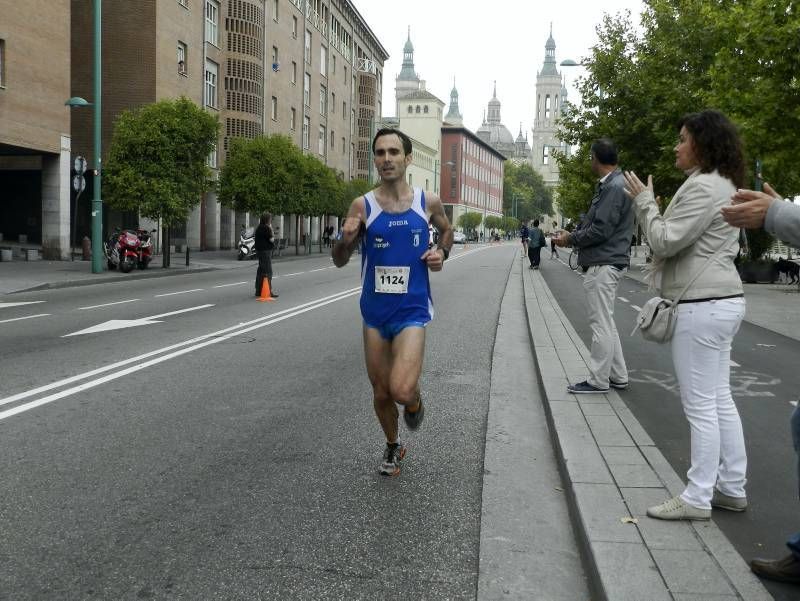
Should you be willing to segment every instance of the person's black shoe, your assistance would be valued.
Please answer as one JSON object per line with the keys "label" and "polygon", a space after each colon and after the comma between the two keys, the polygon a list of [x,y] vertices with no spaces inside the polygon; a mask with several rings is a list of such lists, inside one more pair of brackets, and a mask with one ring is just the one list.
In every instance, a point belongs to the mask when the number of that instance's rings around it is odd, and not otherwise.
{"label": "person's black shoe", "polygon": [[750,561],[751,570],[760,577],[781,582],[800,584],[800,561],[792,554],[780,559],[772,560],[756,558]]}
{"label": "person's black shoe", "polygon": [[405,423],[409,430],[417,430],[420,426],[424,418],[425,408],[420,394],[418,401],[418,407],[416,411],[410,412],[407,406],[404,410],[403,416]]}
{"label": "person's black shoe", "polygon": [[271,293],[271,298],[278,298],[279,296],[279,295],[275,293]]}
{"label": "person's black shoe", "polygon": [[400,464],[406,453],[406,447],[399,439],[397,443],[392,445],[387,443],[381,464],[379,468],[379,474],[387,476],[395,476],[399,475],[401,469]]}

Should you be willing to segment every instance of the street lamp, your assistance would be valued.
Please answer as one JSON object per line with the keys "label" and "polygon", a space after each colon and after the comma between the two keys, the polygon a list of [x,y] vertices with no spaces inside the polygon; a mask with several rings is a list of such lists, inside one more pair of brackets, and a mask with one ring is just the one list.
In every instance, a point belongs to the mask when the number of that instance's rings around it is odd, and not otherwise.
{"label": "street lamp", "polygon": [[92,208],[91,212],[92,236],[92,273],[103,273],[101,176],[101,164],[102,160],[101,149],[101,118],[102,114],[101,93],[101,16],[102,0],[94,0],[94,32],[93,47],[94,53],[93,80],[94,103],[90,103],[81,97],[71,97],[64,104],[70,107],[84,107],[93,106],[94,113],[93,130],[95,159],[93,173],[94,177]]}

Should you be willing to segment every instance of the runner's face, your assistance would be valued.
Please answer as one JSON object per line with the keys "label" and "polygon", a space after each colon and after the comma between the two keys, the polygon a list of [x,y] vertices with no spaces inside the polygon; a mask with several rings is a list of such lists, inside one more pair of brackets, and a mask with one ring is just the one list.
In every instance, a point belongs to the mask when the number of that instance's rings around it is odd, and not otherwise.
{"label": "runner's face", "polygon": [[406,167],[411,161],[411,155],[405,155],[402,144],[402,140],[395,134],[384,135],[376,139],[374,155],[374,163],[379,174],[382,180],[386,182],[393,182],[404,178]]}

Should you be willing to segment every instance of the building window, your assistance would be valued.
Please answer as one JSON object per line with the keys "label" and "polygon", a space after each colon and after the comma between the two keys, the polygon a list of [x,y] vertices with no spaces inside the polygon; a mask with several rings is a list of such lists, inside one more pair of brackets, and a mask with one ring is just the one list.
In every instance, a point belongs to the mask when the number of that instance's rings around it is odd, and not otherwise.
{"label": "building window", "polygon": [[298,24],[298,20],[296,16],[292,16],[292,36],[295,40],[297,38]]}
{"label": "building window", "polygon": [[346,103],[344,100],[342,103],[342,118],[343,120],[346,119]]}
{"label": "building window", "polygon": [[311,32],[308,30],[305,31],[304,55],[304,59],[306,63],[311,64]]}
{"label": "building window", "polygon": [[324,46],[320,46],[320,74],[327,77],[327,48]]}
{"label": "building window", "polygon": [[303,149],[308,150],[310,143],[309,139],[310,133],[310,119],[307,115],[303,117],[303,122],[302,139]]}
{"label": "building window", "polygon": [[[178,41],[177,44],[177,57],[178,73],[182,75],[187,75],[187,46],[184,42]],[[2,59],[0,56],[0,62]],[[2,77],[1,73],[0,77]]]}
{"label": "building window", "polygon": [[271,117],[273,121],[277,121],[278,109],[277,110],[278,102],[276,96],[272,96],[271,99]]}
{"label": "building window", "polygon": [[414,113],[413,112],[413,108],[410,104],[408,107],[408,111],[406,111],[410,114]]}
{"label": "building window", "polygon": [[207,165],[212,168],[217,168],[218,164],[217,146],[215,142],[212,149],[207,158]]}
{"label": "building window", "polygon": [[327,106],[327,90],[325,86],[321,84],[320,88],[319,105],[320,115],[326,115],[327,111],[326,112]]}
{"label": "building window", "polygon": [[332,112],[335,112],[336,110],[336,96],[334,92],[332,92],[331,95],[331,102]]}
{"label": "building window", "polygon": [[296,128],[296,110],[295,108],[291,108],[290,115],[290,128],[293,132]]}
{"label": "building window", "polygon": [[310,76],[308,73],[304,73],[304,90],[303,94],[304,100],[304,106],[310,106]]}
{"label": "building window", "polygon": [[207,0],[206,5],[206,25],[205,30],[206,38],[206,42],[213,44],[214,46],[218,46],[219,12],[219,3],[215,0]]}
{"label": "building window", "polygon": [[413,174],[409,173],[408,176],[408,182],[409,186],[413,186]]}
{"label": "building window", "polygon": [[325,154],[326,134],[326,130],[324,126],[319,126],[318,141],[318,152],[321,156]]}
{"label": "building window", "polygon": [[296,85],[297,76],[297,63],[294,61],[292,61],[292,65],[291,82],[292,84]]}
{"label": "building window", "polygon": [[341,140],[341,153],[344,155],[346,147],[346,142],[345,137],[342,137]]}
{"label": "building window", "polygon": [[217,93],[218,65],[214,62],[208,59],[206,60],[205,79],[205,87],[204,102],[206,106],[213,108],[217,108]]}
{"label": "building window", "polygon": [[335,54],[331,56],[331,62],[332,74],[335,74],[336,72],[336,58]]}
{"label": "building window", "polygon": [[544,165],[548,165],[549,163],[549,148],[546,144],[543,148],[543,159],[542,164]]}
{"label": "building window", "polygon": [[278,8],[279,0],[273,0],[273,20],[278,23],[279,17]]}
{"label": "building window", "polygon": [[428,114],[429,110],[429,106],[427,105],[425,105],[423,109],[424,114]]}
{"label": "building window", "polygon": [[421,109],[420,105],[417,105],[415,109],[415,111],[418,115],[421,111]]}
{"label": "building window", "polygon": [[335,150],[335,133],[332,129],[330,137],[330,144],[331,150]]}
{"label": "building window", "polygon": [[550,118],[551,106],[551,99],[550,95],[546,95],[545,100],[545,119],[549,119]]}
{"label": "building window", "polygon": [[347,70],[347,66],[345,64],[344,69],[344,83],[347,84],[348,82]]}

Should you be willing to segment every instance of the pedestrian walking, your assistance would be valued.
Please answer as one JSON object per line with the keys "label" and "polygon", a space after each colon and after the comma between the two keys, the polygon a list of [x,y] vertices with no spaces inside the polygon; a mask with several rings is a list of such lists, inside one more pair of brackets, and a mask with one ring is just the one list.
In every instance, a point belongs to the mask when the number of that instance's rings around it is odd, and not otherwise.
{"label": "pedestrian walking", "polygon": [[555,241],[556,236],[555,231],[558,226],[554,220],[553,225],[554,231],[550,235],[550,247],[551,253],[550,258],[551,260],[559,258]]}
{"label": "pedestrian walking", "polygon": [[[745,312],[742,283],[733,262],[738,250],[739,231],[725,222],[720,211],[744,180],[744,163],[740,138],[734,125],[719,111],[706,110],[684,116],[680,121],[675,166],[688,175],[662,215],[655,199],[651,175],[646,185],[632,172],[625,172],[625,191],[634,201],[635,211],[654,255],[649,280],[666,299],[675,298],[685,289],[678,306],[671,348],[683,409],[690,426],[691,465],[687,473],[688,483],[681,494],[646,510],[650,517],[667,520],[708,520],[713,507],[741,512],[748,506],[745,492],[747,460],[742,425],[730,388],[730,357],[733,338],[738,331]],[[702,277],[695,277],[702,268]]]}
{"label": "pedestrian walking", "polygon": [[583,284],[587,300],[588,315],[592,336],[588,379],[566,387],[572,394],[588,394],[605,393],[612,387],[622,390],[628,386],[628,373],[614,319],[614,306],[619,282],[629,265],[630,258],[628,254],[634,221],[631,200],[625,195],[623,174],[618,165],[618,153],[615,143],[606,137],[595,141],[591,147],[591,168],[599,180],[588,211],[578,227],[571,233],[564,232],[555,238],[556,246],[572,246],[579,249],[578,263],[585,275]]}
{"label": "pedestrian walking", "polygon": [[529,235],[529,230],[526,223],[523,223],[520,229],[520,236],[523,249],[523,256],[527,255]]}
{"label": "pedestrian walking", "polygon": [[271,225],[272,217],[270,213],[265,213],[261,215],[259,223],[255,231],[254,247],[258,260],[258,266],[255,283],[255,296],[260,296],[263,284],[264,276],[268,281],[272,299],[280,296],[275,293],[272,284],[273,274],[271,260],[271,253],[274,248],[274,233]]}
{"label": "pedestrian walking", "polygon": [[534,219],[532,226],[529,230],[528,255],[530,263],[530,269],[539,270],[540,260],[540,256],[541,250],[546,244],[545,238],[543,233],[539,227],[539,221]]}
{"label": "pedestrian walking", "polygon": [[[732,205],[722,207],[721,212],[723,219],[734,227],[753,229],[763,228],[780,239],[790,243],[795,246],[800,246],[800,206],[790,202],[784,202],[780,196],[768,183],[764,183],[764,192],[745,189],[739,189],[732,195]],[[753,558],[750,563],[751,570],[760,577],[788,583],[800,584],[800,530],[787,539],[786,544],[790,552],[782,558],[775,559]],[[790,423],[793,442],[797,457],[798,484],[800,485],[800,406],[796,406],[791,416]]]}
{"label": "pedestrian walking", "polygon": [[[453,233],[439,197],[408,185],[405,172],[412,159],[412,141],[399,130],[386,128],[377,131],[372,146],[375,166],[381,183],[365,196],[353,200],[343,227],[343,237],[333,246],[332,257],[337,268],[347,264],[362,232],[362,289],[360,305],[363,322],[363,339],[367,374],[372,385],[374,410],[386,439],[386,446],[378,472],[392,477],[400,473],[400,463],[407,450],[398,433],[398,404],[404,407],[403,416],[408,430],[417,430],[424,419],[425,410],[419,384],[424,355],[426,324],[434,317],[428,272],[441,270],[453,244]],[[428,232],[429,222],[439,231],[438,245],[428,249]]]}

